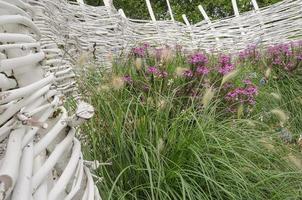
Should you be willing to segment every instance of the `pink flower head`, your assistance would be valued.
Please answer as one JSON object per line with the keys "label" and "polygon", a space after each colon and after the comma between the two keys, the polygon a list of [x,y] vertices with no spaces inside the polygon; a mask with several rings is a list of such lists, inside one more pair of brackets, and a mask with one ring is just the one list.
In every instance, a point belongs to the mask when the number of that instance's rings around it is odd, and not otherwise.
{"label": "pink flower head", "polygon": [[193,77],[193,73],[192,70],[188,69],[189,70],[185,70],[183,74],[185,77],[189,78]]}
{"label": "pink flower head", "polygon": [[227,64],[218,68],[218,72],[223,75],[227,74],[233,70],[234,70],[235,66],[232,64]]}
{"label": "pink flower head", "polygon": [[132,78],[128,75],[127,75],[123,77],[124,82],[128,84],[134,83],[133,82]]}
{"label": "pink flower head", "polygon": [[199,75],[206,75],[210,72],[209,68],[202,66],[198,67],[197,66],[196,73]]}
{"label": "pink flower head", "polygon": [[150,74],[156,75],[159,71],[157,67],[153,66],[149,66],[151,67],[148,67],[147,72]]}
{"label": "pink flower head", "polygon": [[219,63],[218,72],[223,75],[227,74],[233,70],[234,70],[235,66],[231,63],[231,57],[227,55],[221,55],[219,59]]}
{"label": "pink flower head", "polygon": [[258,95],[258,89],[256,86],[252,85],[249,86],[245,88],[237,88],[232,91],[228,92],[225,98],[227,101],[236,102],[245,103],[245,102],[251,105],[254,105],[255,103],[255,96]]}
{"label": "pink flower head", "polygon": [[143,47],[136,47],[132,49],[132,52],[135,56],[140,57],[144,57],[145,55],[145,48]]}
{"label": "pink flower head", "polygon": [[206,55],[201,53],[197,53],[195,54],[194,54],[190,57],[189,62],[194,65],[197,65],[202,66],[208,62],[208,59]]}

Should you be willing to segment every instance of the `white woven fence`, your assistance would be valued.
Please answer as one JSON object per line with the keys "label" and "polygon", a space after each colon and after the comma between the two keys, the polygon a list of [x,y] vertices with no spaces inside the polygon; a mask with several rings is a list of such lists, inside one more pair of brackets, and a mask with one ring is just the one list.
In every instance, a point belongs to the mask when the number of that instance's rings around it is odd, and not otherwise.
{"label": "white woven fence", "polygon": [[[82,102],[78,97],[78,106],[75,114],[70,117],[63,106],[64,94],[72,94],[75,89],[74,75],[69,61],[62,56],[63,52],[59,49],[53,39],[54,35],[50,33],[44,23],[45,17],[43,7],[39,7],[39,2],[31,1],[32,5],[19,0],[0,0],[0,145],[0,199],[23,200],[60,200],[83,199],[87,200],[100,199],[98,189],[94,185],[91,173],[86,166],[87,162],[83,160],[80,142],[75,136],[77,126],[92,117],[94,111],[91,105]],[[31,21],[34,17],[36,25]]]}
{"label": "white woven fence", "polygon": [[218,50],[222,51],[233,52],[240,50],[251,44],[260,45],[266,45],[297,40],[302,38],[302,0],[286,0],[271,6],[259,9],[256,0],[251,0],[255,10],[240,14],[237,7],[236,1],[232,0],[235,16],[230,18],[211,21],[208,17],[205,10],[199,5],[200,14],[206,19],[198,23],[191,25],[184,14],[185,24],[173,20],[173,11],[169,5],[169,12],[171,15],[171,20],[157,21],[154,16],[152,9],[152,3],[146,0],[152,20],[137,20],[127,18],[122,10],[117,11],[109,0],[104,0],[105,6],[95,7],[79,3],[69,3],[65,0],[38,0],[45,9],[45,21],[48,25],[48,29],[55,34],[51,38],[58,43],[67,44],[65,50],[73,52],[69,55],[77,56],[87,51],[95,56],[98,62],[106,64],[110,66],[110,58],[112,54],[119,53],[123,50],[128,50],[134,45],[139,42],[147,42],[153,44],[163,44],[173,46],[177,44],[182,46],[188,51],[197,50],[214,51]]}

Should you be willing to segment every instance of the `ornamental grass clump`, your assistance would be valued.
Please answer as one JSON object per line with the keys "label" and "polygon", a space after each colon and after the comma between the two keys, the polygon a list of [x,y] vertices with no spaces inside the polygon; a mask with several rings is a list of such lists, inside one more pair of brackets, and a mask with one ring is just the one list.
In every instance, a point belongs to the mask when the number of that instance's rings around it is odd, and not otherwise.
{"label": "ornamental grass clump", "polygon": [[[154,54],[156,47],[147,46],[146,50],[138,50],[127,57],[115,61],[111,71],[88,71],[83,78],[80,90],[91,104],[96,108],[96,117],[83,127],[89,134],[85,154],[86,158],[113,164],[111,166],[103,165],[94,173],[104,179],[98,184],[104,199],[112,200],[119,199],[131,200],[136,199],[168,200],[189,199],[195,200],[206,199],[224,200],[233,199],[261,200],[266,199],[282,200],[287,199],[300,199],[302,192],[302,176],[299,143],[299,137],[302,132],[302,108],[301,104],[302,84],[298,69],[290,71],[285,68],[286,64],[301,55],[301,46],[279,47],[269,54],[266,48],[252,46],[243,54],[221,54],[215,55],[197,51],[188,56],[180,50],[169,54],[172,59],[165,59],[165,53]],[[277,56],[281,59],[280,63],[272,64]],[[105,90],[96,89],[107,86]],[[144,48],[143,44],[138,48]],[[170,46],[170,50],[176,49]]]}

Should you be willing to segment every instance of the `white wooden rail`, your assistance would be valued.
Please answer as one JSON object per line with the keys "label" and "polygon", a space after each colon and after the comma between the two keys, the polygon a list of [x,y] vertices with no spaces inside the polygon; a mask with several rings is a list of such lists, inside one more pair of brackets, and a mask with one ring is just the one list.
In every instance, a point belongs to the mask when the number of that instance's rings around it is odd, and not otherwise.
{"label": "white wooden rail", "polygon": [[63,56],[64,52],[57,47],[58,41],[55,31],[55,24],[49,27],[45,22],[50,16],[45,16],[45,6],[38,1],[30,1],[26,3],[20,0],[0,0],[0,149],[0,200],[71,200],[75,199],[96,200],[101,199],[98,190],[94,185],[92,177],[83,159],[80,142],[75,136],[77,126],[92,117],[94,113],[93,107],[78,98],[78,106],[75,115],[69,116],[63,106],[64,94],[76,96],[76,84],[73,79],[74,75],[70,60]]}

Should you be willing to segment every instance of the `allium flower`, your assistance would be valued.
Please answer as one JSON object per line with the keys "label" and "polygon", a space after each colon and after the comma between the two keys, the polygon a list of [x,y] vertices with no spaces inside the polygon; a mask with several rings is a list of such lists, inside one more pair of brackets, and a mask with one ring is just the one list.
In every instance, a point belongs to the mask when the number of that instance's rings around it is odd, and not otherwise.
{"label": "allium flower", "polygon": [[260,53],[257,49],[257,45],[251,44],[253,45],[248,45],[246,49],[242,51],[239,52],[239,58],[242,60],[248,59],[250,58],[255,60],[259,60],[260,58]]}
{"label": "allium flower", "polygon": [[132,53],[136,56],[139,57],[144,57],[146,52],[144,51],[147,50],[143,47],[136,47],[132,49]]}
{"label": "allium flower", "polygon": [[194,54],[190,57],[189,62],[194,65],[198,65],[201,66],[205,65],[208,61],[208,60],[207,56],[201,53],[198,53]]}
{"label": "allium flower", "polygon": [[223,66],[219,68],[218,67],[218,72],[222,74],[223,75],[225,75],[232,71],[235,67],[233,67],[235,66],[231,64],[227,64]]}
{"label": "allium flower", "polygon": [[188,78],[189,78],[193,77],[193,73],[192,70],[188,69],[183,72],[183,76],[187,77]]}
{"label": "allium flower", "polygon": [[196,72],[198,75],[207,75],[210,71],[207,67],[201,66],[199,67],[197,67]]}
{"label": "allium flower", "polygon": [[165,71],[161,71],[157,73],[157,76],[160,78],[166,78],[168,75],[169,74]]}
{"label": "allium flower", "polygon": [[154,66],[150,66],[149,68],[148,66],[147,73],[155,75],[159,72],[158,68]]}
{"label": "allium flower", "polygon": [[300,55],[297,56],[298,61],[302,61],[302,54]]}
{"label": "allium flower", "polygon": [[244,89],[243,94],[244,94],[250,97],[254,97],[253,96],[258,94],[258,88],[255,86],[252,85]]}
{"label": "allium flower", "polygon": [[255,100],[255,96],[258,95],[258,89],[256,86],[252,85],[249,86],[245,88],[237,88],[232,91],[231,91],[226,95],[225,99],[232,102],[236,102],[245,103],[245,102],[251,105],[254,105],[256,101]]}
{"label": "allium flower", "polygon": [[128,84],[132,84],[133,82],[132,78],[128,75],[127,75],[123,77],[124,82]]}
{"label": "allium flower", "polygon": [[231,57],[226,55],[221,55],[219,59],[219,66],[218,71],[220,74],[225,75],[229,73],[230,72],[235,69],[235,67],[231,62]]}

